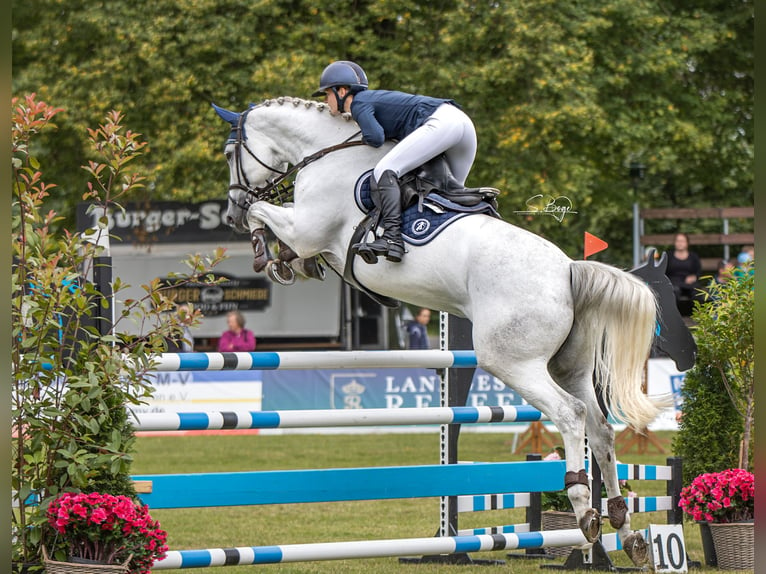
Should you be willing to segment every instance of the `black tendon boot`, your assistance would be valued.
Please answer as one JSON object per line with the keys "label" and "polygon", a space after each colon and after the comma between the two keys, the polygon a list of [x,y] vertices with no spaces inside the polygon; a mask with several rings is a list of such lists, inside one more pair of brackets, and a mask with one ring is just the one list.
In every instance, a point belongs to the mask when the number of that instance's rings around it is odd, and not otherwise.
{"label": "black tendon boot", "polygon": [[[371,251],[377,256],[385,256],[387,260],[394,262],[400,262],[404,254],[404,246],[401,236],[401,193],[397,177],[393,171],[387,169],[372,188],[372,197],[374,202],[381,209],[380,224],[384,230],[382,236],[369,243],[357,243],[352,248],[357,251]],[[375,263],[376,259],[371,261],[365,257],[365,261]]]}

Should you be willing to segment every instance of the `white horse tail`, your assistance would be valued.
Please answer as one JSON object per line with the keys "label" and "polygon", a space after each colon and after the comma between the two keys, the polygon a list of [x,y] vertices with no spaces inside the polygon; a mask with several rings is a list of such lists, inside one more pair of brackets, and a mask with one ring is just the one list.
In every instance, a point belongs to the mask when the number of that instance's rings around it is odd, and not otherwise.
{"label": "white horse tail", "polygon": [[641,391],[645,363],[649,354],[656,326],[657,304],[654,292],[641,280],[626,272],[601,263],[588,261],[574,261],[571,266],[571,280],[574,303],[574,318],[581,335],[585,338],[584,349],[595,354],[595,375],[596,389],[601,391],[610,412],[616,417],[638,430],[643,430],[657,415],[660,408]]}

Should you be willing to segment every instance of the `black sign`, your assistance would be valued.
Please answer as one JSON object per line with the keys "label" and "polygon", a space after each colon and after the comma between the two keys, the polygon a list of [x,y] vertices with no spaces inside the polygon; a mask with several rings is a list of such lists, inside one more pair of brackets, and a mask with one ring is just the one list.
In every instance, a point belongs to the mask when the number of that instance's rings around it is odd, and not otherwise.
{"label": "black sign", "polygon": [[179,304],[190,303],[206,316],[222,315],[231,311],[255,311],[264,309],[270,305],[271,284],[266,278],[237,278],[227,274],[215,273],[211,275],[219,281],[213,284],[205,283],[185,283],[181,280],[164,278],[159,279],[162,285],[171,287],[165,293]]}
{"label": "black sign", "polygon": [[[108,210],[107,215],[110,235],[117,237],[124,242],[155,243],[204,242],[216,243],[249,240],[247,234],[236,233],[225,223],[227,200],[211,200],[199,203],[188,203],[164,201],[159,202],[127,203],[124,212],[116,208]],[[103,211],[88,203],[79,203],[77,209],[77,228],[81,231],[94,226],[103,215]]]}

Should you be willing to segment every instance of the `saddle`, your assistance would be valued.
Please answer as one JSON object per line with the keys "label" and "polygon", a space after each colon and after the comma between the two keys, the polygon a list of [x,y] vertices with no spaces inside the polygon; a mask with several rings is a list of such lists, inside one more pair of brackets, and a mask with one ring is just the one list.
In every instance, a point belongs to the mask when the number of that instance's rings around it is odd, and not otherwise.
{"label": "saddle", "polygon": [[[444,229],[457,220],[473,214],[484,214],[499,218],[496,199],[500,191],[489,187],[467,188],[455,178],[444,155],[440,155],[398,179],[402,193],[402,239],[410,245],[423,245],[431,241]],[[362,286],[353,274],[353,262],[356,255],[351,246],[359,242],[377,229],[380,214],[371,197],[372,169],[361,175],[355,186],[354,195],[358,206],[366,215],[356,228],[349,245],[343,277],[346,282],[358,289],[380,304],[394,308],[399,307],[397,301],[374,292]]]}
{"label": "saddle", "polygon": [[494,210],[498,210],[496,199],[500,190],[487,187],[467,188],[454,177],[445,156],[441,154],[400,178],[400,187],[402,191],[403,210],[417,201],[422,207],[423,199],[432,193],[460,206],[469,207],[474,207],[484,202],[489,204]]}

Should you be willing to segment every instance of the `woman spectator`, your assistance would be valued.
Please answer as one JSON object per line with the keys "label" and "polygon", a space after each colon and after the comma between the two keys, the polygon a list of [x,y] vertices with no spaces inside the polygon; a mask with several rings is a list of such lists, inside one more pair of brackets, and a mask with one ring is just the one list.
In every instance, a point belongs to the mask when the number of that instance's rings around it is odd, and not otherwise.
{"label": "woman spectator", "polygon": [[238,311],[230,311],[227,316],[228,331],[224,332],[218,342],[218,352],[237,352],[254,351],[256,347],[256,340],[253,332],[244,328],[245,324],[244,316]]}
{"label": "woman spectator", "polygon": [[680,232],[675,234],[674,241],[674,249],[669,252],[666,274],[672,283],[678,307],[682,315],[690,316],[692,308],[692,302],[695,296],[695,291],[701,271],[701,261],[697,254],[689,250],[689,236],[685,233]]}

